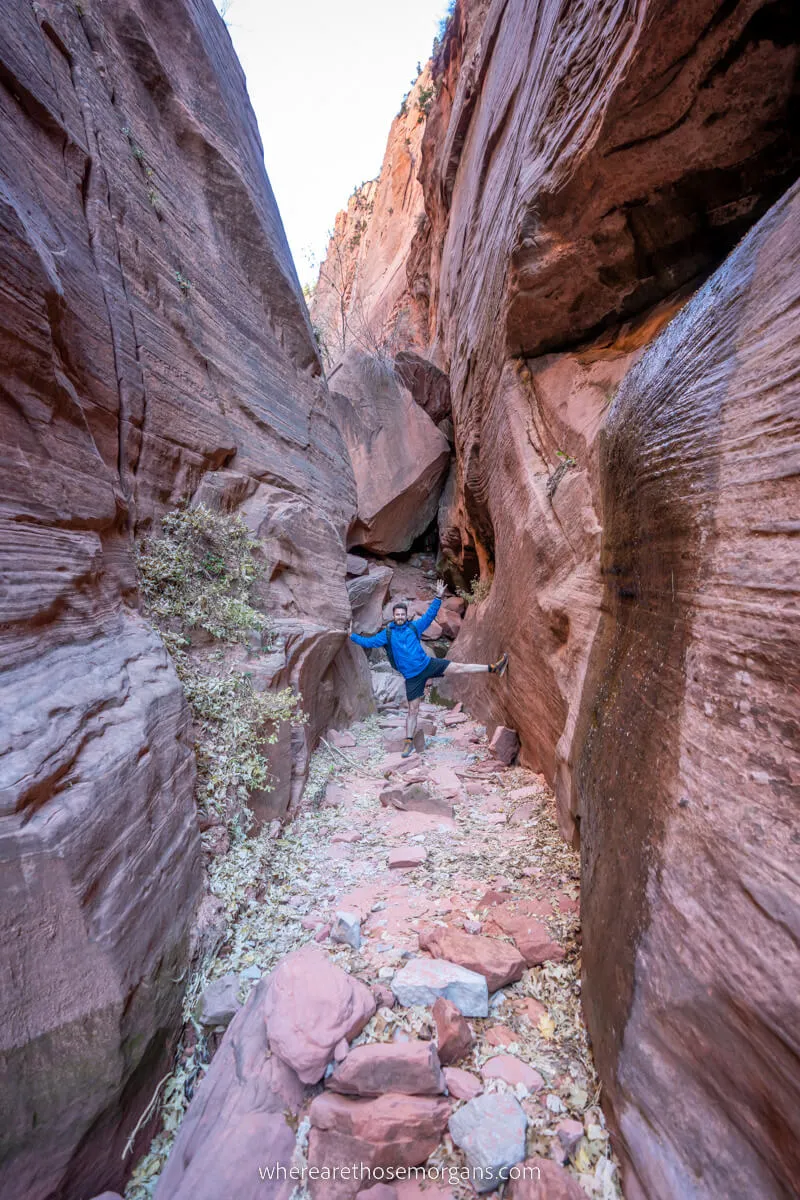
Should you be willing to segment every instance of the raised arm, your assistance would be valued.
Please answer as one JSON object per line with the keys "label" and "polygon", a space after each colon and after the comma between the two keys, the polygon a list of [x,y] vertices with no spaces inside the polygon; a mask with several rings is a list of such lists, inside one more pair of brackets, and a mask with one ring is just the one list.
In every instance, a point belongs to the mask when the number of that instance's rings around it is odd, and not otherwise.
{"label": "raised arm", "polygon": [[420,633],[427,629],[432,623],[437,615],[442,602],[440,597],[436,596],[424,614],[412,622],[415,629]]}
{"label": "raised arm", "polygon": [[383,646],[387,645],[387,640],[386,631],[382,629],[377,634],[370,636],[364,636],[354,633],[350,633],[350,640],[359,645],[368,648]]}

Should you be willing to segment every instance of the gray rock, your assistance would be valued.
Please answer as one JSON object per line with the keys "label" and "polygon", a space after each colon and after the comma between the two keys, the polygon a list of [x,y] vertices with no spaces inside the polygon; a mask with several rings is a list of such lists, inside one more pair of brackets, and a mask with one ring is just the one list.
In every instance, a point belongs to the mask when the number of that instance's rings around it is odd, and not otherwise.
{"label": "gray rock", "polygon": [[451,1116],[448,1127],[455,1144],[465,1152],[473,1186],[479,1194],[495,1190],[508,1175],[510,1168],[525,1159],[527,1118],[519,1103],[512,1095],[505,1093],[482,1094],[468,1102]]}
{"label": "gray rock", "polygon": [[398,1001],[405,1006],[432,1006],[439,997],[451,1000],[465,1017],[486,1017],[488,1013],[488,989],[485,977],[477,973],[442,959],[414,958],[394,976],[391,986]]}
{"label": "gray rock", "polygon": [[335,921],[330,934],[331,940],[337,943],[350,945],[353,949],[358,950],[361,944],[360,917],[356,914],[348,912],[337,912]]}
{"label": "gray rock", "polygon": [[239,980],[236,974],[228,974],[211,982],[204,990],[199,999],[196,1010],[197,1021],[207,1028],[226,1027],[241,1008],[238,998]]}
{"label": "gray rock", "polygon": [[369,564],[364,558],[348,553],[346,557],[346,567],[347,575],[353,577],[363,576],[368,572]]}

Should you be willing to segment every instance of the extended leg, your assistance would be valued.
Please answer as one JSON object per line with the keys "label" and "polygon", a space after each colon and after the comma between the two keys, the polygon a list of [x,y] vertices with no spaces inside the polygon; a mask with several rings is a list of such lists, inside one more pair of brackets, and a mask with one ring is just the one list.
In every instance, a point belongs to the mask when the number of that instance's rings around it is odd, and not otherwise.
{"label": "extended leg", "polygon": [[505,652],[495,663],[488,664],[463,663],[451,661],[447,671],[447,675],[461,675],[486,672],[501,676],[505,673],[508,662],[508,656]]}

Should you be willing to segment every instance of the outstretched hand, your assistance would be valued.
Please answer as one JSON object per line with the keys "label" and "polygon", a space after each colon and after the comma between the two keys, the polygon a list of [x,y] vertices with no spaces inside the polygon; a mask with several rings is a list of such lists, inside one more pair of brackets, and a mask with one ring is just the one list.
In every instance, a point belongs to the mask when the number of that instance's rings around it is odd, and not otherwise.
{"label": "outstretched hand", "polygon": [[447,590],[447,586],[445,582],[441,580],[439,580],[436,585],[436,594],[439,599],[443,598]]}

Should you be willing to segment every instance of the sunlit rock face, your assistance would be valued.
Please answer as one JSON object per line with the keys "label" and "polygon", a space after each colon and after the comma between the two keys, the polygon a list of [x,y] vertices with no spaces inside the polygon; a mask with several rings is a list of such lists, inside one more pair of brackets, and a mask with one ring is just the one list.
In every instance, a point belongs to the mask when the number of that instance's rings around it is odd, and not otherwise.
{"label": "sunlit rock face", "polygon": [[[92,1194],[121,1184],[128,1162],[121,1152],[168,1065],[186,971],[190,925],[201,891],[192,734],[180,686],[162,644],[138,613],[131,535],[187,499],[239,510],[270,545],[273,591],[261,600],[278,617],[283,659],[278,680],[304,686],[309,736],[336,716],[363,664],[337,660],[350,612],[345,585],[345,534],[355,510],[355,487],[344,445],[330,417],[316,347],[263,163],[259,137],[227,31],[210,0],[126,0],[111,5],[7,1],[0,6],[0,161],[0,337],[2,341],[2,508],[0,820],[2,1074],[1,1193],[31,1199]],[[308,742],[301,737],[296,764],[300,779]]]}
{"label": "sunlit rock face", "polygon": [[449,375],[456,459],[438,508],[442,570],[457,584],[480,578],[489,596],[470,606],[452,656],[481,662],[510,651],[507,679],[442,683],[487,720],[519,730],[523,761],[554,781],[564,836],[583,844],[587,1013],[631,1195],[790,1194],[793,1095],[790,1004],[784,980],[797,968],[784,864],[787,790],[796,762],[796,730],[786,702],[795,654],[790,615],[797,600],[790,574],[789,447],[799,424],[787,382],[797,370],[795,181],[800,153],[793,110],[797,54],[787,4],[628,3],[577,6],[520,0],[497,4],[460,2],[432,68],[438,92],[427,118],[419,171],[425,209],[405,262],[428,338],[409,342],[411,352]]}

